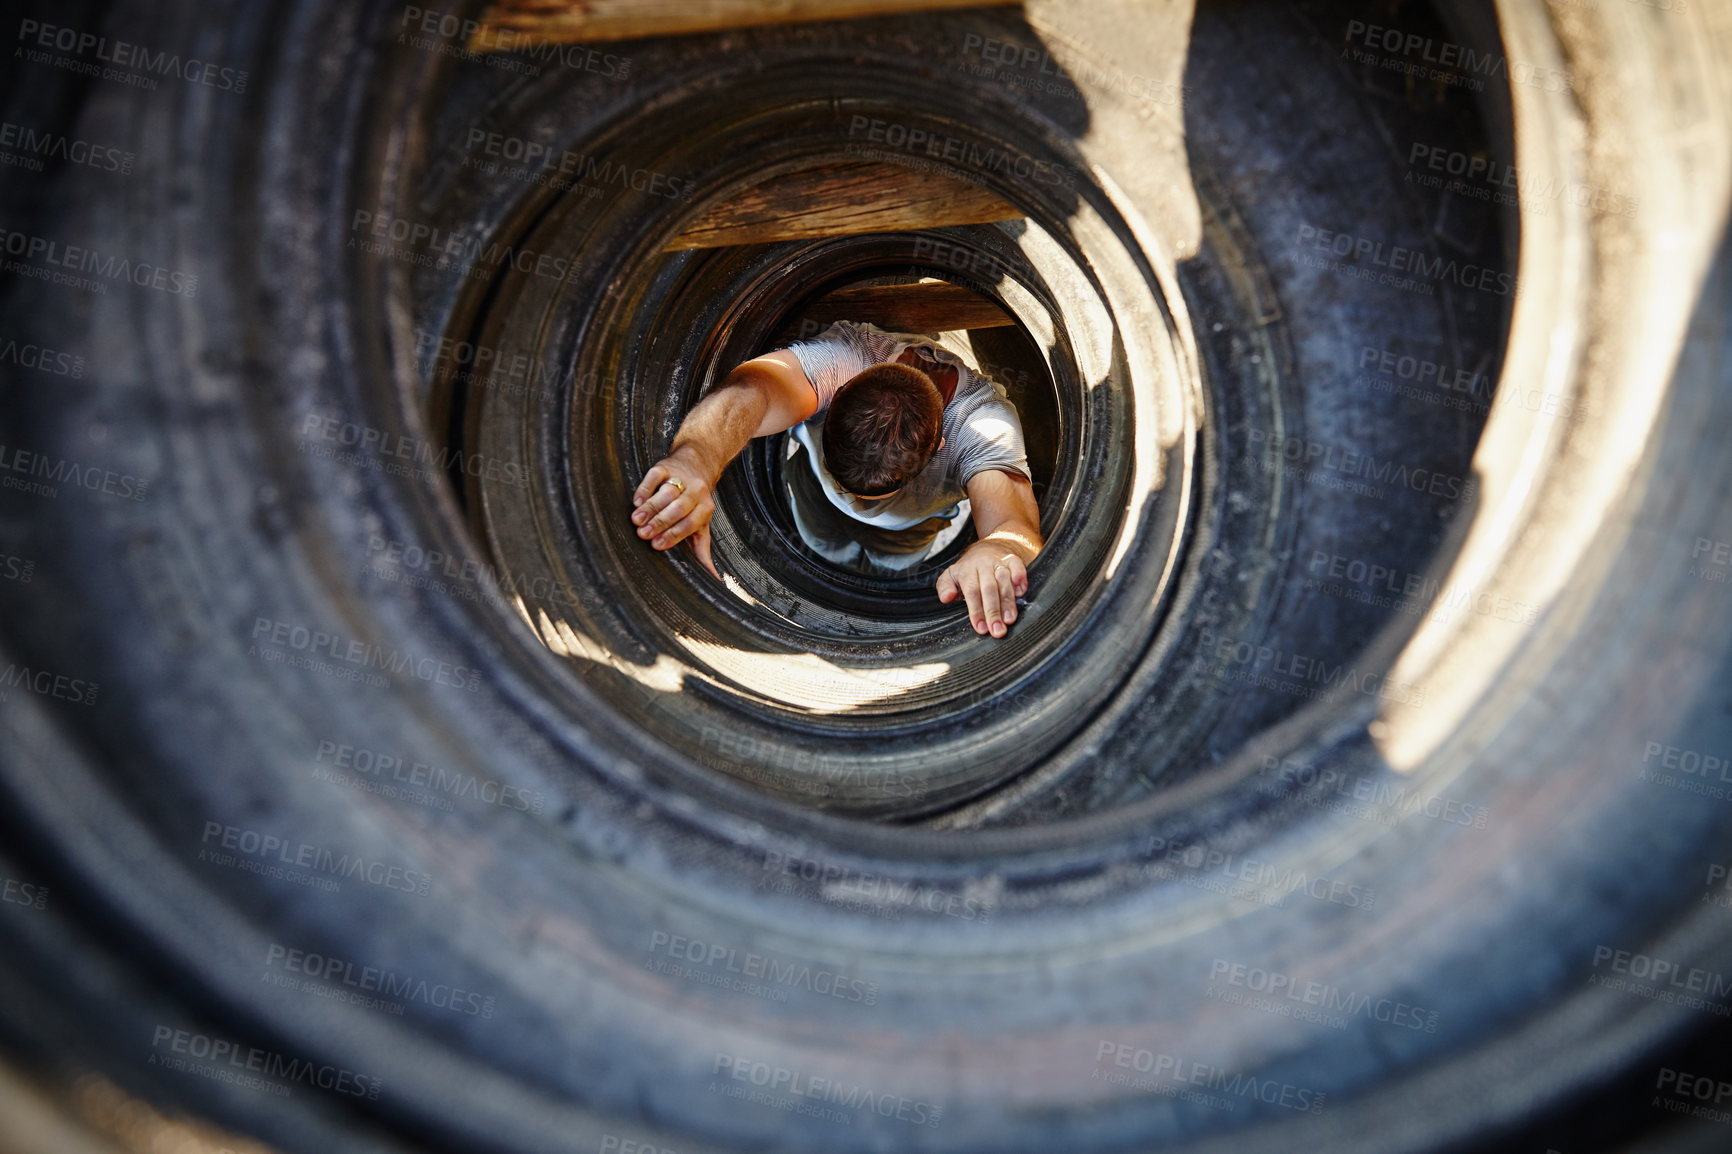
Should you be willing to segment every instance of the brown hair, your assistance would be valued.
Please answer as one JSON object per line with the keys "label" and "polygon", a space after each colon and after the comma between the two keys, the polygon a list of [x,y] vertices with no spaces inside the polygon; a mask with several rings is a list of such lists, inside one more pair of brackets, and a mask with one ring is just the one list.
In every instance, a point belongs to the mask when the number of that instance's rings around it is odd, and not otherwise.
{"label": "brown hair", "polygon": [[922,371],[899,363],[887,362],[867,367],[846,382],[832,397],[823,427],[822,442],[826,468],[841,487],[859,496],[879,496],[897,489],[926,466],[937,449],[942,435],[944,402],[934,382]]}

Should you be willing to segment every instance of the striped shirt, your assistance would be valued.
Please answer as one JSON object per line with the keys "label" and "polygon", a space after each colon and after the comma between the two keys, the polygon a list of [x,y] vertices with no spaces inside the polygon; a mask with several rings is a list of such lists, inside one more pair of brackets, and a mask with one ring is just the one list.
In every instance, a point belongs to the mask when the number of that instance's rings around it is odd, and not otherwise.
{"label": "striped shirt", "polygon": [[[870,325],[840,320],[813,339],[789,346],[817,394],[818,410],[791,432],[807,450],[822,487],[834,506],[850,516],[883,529],[908,529],[935,515],[949,515],[966,493],[966,485],[975,475],[990,469],[1002,469],[1031,479],[1018,415],[1001,385],[973,371],[956,355],[925,336],[886,333]],[[862,502],[840,488],[823,464],[822,429],[829,404],[839,387],[870,365],[893,361],[909,347],[921,348],[958,371],[956,390],[944,410],[943,443],[926,467],[891,498]]]}

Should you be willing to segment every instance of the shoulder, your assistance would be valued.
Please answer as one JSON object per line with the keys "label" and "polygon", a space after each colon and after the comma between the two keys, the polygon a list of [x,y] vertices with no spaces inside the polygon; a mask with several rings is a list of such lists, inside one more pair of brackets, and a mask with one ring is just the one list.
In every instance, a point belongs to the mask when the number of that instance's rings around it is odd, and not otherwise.
{"label": "shoulder", "polygon": [[957,397],[946,411],[946,434],[967,471],[982,465],[1011,464],[1026,474],[1025,450],[1022,429],[1017,411],[999,386],[987,379],[975,378],[975,383],[965,391],[959,388]]}
{"label": "shoulder", "polygon": [[896,345],[895,339],[872,326],[839,320],[810,338],[791,343],[788,348],[804,363],[810,366],[820,364],[827,368],[851,368],[855,371],[890,358]]}
{"label": "shoulder", "polygon": [[953,399],[947,411],[947,416],[953,412],[958,418],[968,418],[981,413],[995,413],[1006,416],[1014,422],[1018,419],[1015,407],[1001,384],[963,364],[960,380]]}
{"label": "shoulder", "polygon": [[898,335],[887,333],[868,323],[841,320],[835,322],[812,338],[798,343],[856,350],[867,353],[892,347],[899,343]]}
{"label": "shoulder", "polygon": [[826,408],[837,390],[848,380],[869,365],[885,359],[882,343],[890,339],[866,326],[847,321],[838,321],[810,339],[791,343],[786,351],[795,357],[817,396],[820,410]]}

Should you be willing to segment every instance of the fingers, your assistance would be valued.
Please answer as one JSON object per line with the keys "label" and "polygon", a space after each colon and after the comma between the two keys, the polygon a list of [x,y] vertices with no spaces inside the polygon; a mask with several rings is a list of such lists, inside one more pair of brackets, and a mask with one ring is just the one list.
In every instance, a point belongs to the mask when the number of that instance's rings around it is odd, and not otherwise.
{"label": "fingers", "polygon": [[994,638],[1005,636],[1006,628],[1001,608],[1001,591],[997,580],[992,572],[977,576],[982,613],[988,630]]}
{"label": "fingers", "polygon": [[967,605],[970,621],[976,632],[984,634],[986,630],[985,618],[983,614],[978,576],[973,572],[965,570],[961,574],[959,580],[961,590]]}
{"label": "fingers", "polygon": [[[707,527],[709,518],[697,510],[691,510],[689,514],[674,521],[666,527],[659,529],[651,541],[652,546],[658,550],[666,550],[703,528]],[[678,502],[657,518],[658,521],[673,515],[673,509],[680,507]],[[640,535],[657,528],[656,523],[652,523],[639,530]]]}
{"label": "fingers", "polygon": [[1013,623],[1017,618],[1016,595],[1014,573],[1009,564],[1002,562],[994,567],[994,573],[1005,624]]}
{"label": "fingers", "polygon": [[720,575],[711,557],[711,534],[707,526],[697,530],[691,537],[694,551],[701,564],[714,576],[720,581]]}
{"label": "fingers", "polygon": [[[665,482],[652,491],[651,495],[633,511],[632,522],[647,529],[653,519],[657,521],[655,529],[659,530],[676,521],[696,503],[696,497],[670,481]],[[678,512],[673,508],[682,501],[687,501]],[[640,531],[640,536],[648,536]]]}
{"label": "fingers", "polygon": [[695,555],[710,573],[721,579],[711,554],[712,539],[708,528],[714,507],[710,494],[710,484],[682,468],[683,485],[665,460],[649,468],[633,495],[635,507],[631,517],[639,538],[646,540],[658,551],[666,551],[688,537],[692,538]]}
{"label": "fingers", "polygon": [[970,551],[939,576],[936,587],[940,601],[947,604],[960,598],[967,602],[970,622],[976,633],[1001,638],[1007,635],[1009,626],[1020,616],[1015,599],[1026,594],[1029,586],[1026,564],[1019,556],[1006,552],[995,555],[993,550],[983,549],[978,552]]}
{"label": "fingers", "polygon": [[952,575],[951,570],[947,568],[940,575],[936,584],[937,593],[940,601],[947,604],[954,600],[960,593],[960,586]]}
{"label": "fingers", "polygon": [[641,505],[654,493],[656,489],[669,479],[671,475],[668,469],[662,463],[658,463],[648,470],[633,495],[634,504]]}
{"label": "fingers", "polygon": [[[647,539],[667,535],[669,529],[677,524],[694,512],[697,505],[696,499],[673,490],[671,486],[663,486],[662,490],[674,492],[674,496],[657,505],[657,499],[653,499],[640,508],[633,516],[634,522],[639,523],[638,536]],[[686,534],[670,539],[669,544],[675,543]]]}

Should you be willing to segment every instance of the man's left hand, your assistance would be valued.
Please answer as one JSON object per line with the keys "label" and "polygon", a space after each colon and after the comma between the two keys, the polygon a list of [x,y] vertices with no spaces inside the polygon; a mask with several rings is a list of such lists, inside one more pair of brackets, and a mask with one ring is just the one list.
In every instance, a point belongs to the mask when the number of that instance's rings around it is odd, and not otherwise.
{"label": "man's left hand", "polygon": [[965,600],[971,623],[978,634],[1002,638],[1017,615],[1016,598],[1026,595],[1029,586],[1026,564],[1022,557],[1000,542],[980,541],[969,547],[937,580],[936,589],[941,602],[949,604],[959,596]]}

